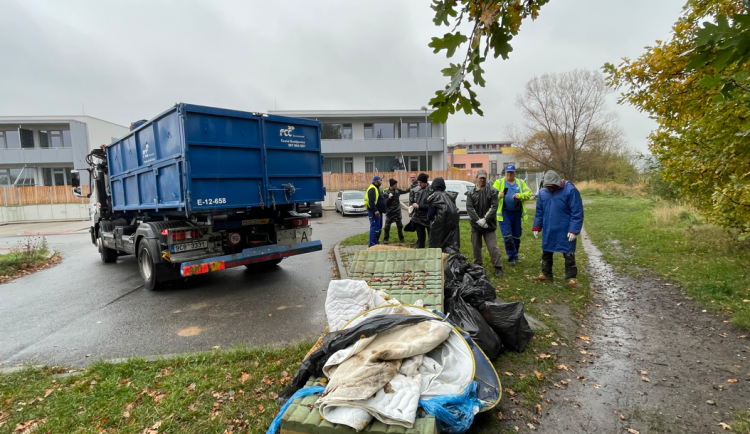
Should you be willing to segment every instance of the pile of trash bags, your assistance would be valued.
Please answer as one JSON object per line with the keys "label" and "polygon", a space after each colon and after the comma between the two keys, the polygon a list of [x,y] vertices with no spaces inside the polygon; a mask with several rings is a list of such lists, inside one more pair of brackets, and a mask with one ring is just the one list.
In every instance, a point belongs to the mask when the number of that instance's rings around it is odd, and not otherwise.
{"label": "pile of trash bags", "polygon": [[524,315],[524,302],[506,303],[497,298],[494,287],[489,280],[483,267],[467,261],[466,257],[460,254],[454,254],[449,258],[445,272],[445,311],[458,327],[467,332],[471,338],[484,352],[490,360],[494,360],[506,350],[523,352],[534,335]]}
{"label": "pile of trash bags", "polygon": [[[419,302],[412,306],[405,305],[369,287],[365,281],[339,280],[330,282],[326,302],[326,313],[330,331],[303,362],[290,384],[280,395],[280,405],[286,406],[289,400],[308,394],[318,394],[318,400],[315,405],[323,419],[335,424],[345,425],[360,431],[375,419],[389,425],[411,428],[417,418],[427,414],[434,415],[440,432],[461,434],[468,430],[478,412],[490,410],[499,402],[501,391],[500,381],[492,364],[469,335],[444,314],[421,307]],[[323,376],[328,379],[325,389],[305,387],[308,381]],[[274,422],[269,433],[278,428],[283,410]]]}

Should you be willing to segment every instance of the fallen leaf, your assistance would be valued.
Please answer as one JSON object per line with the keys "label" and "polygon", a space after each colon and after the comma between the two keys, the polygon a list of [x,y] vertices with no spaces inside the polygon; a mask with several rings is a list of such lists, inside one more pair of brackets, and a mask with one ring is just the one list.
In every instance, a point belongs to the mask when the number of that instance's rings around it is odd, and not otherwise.
{"label": "fallen leaf", "polygon": [[581,350],[580,353],[585,355],[586,353],[587,355],[587,351],[583,350]]}
{"label": "fallen leaf", "polygon": [[519,427],[518,426],[514,426],[514,429],[518,432],[519,431]]}
{"label": "fallen leaf", "polygon": [[546,359],[552,357],[548,354],[542,354],[544,353],[540,354],[539,353],[539,358],[542,359]]}
{"label": "fallen leaf", "polygon": [[557,346],[559,345],[555,342],[551,342],[551,345],[553,346]]}
{"label": "fallen leaf", "polygon": [[51,389],[46,389],[45,391],[44,398],[46,398],[55,390],[50,388]]}
{"label": "fallen leaf", "polygon": [[567,386],[569,383],[567,381],[561,380],[560,383],[561,384],[564,386]]}
{"label": "fallen leaf", "polygon": [[535,370],[534,373],[538,380],[540,380],[544,379],[544,375],[540,373],[541,372]]}
{"label": "fallen leaf", "polygon": [[730,383],[736,383],[739,381],[736,379],[728,379],[727,381]]}
{"label": "fallen leaf", "polygon": [[620,414],[620,416],[619,416],[621,420],[625,420],[625,419],[624,415]]}
{"label": "fallen leaf", "polygon": [[536,404],[536,409],[538,414],[541,415],[542,415],[542,408],[540,404]]}
{"label": "fallen leaf", "polygon": [[534,297],[535,298],[531,298],[530,301],[531,303],[535,302],[536,298]]}
{"label": "fallen leaf", "polygon": [[638,374],[642,375],[646,375],[649,373],[645,370],[637,370]]}
{"label": "fallen leaf", "polygon": [[599,387],[600,389],[600,385],[599,385],[595,383],[594,386],[594,388],[598,389]]}
{"label": "fallen leaf", "polygon": [[529,429],[533,431],[536,430],[536,426],[532,425],[534,424],[528,423],[527,422],[527,427],[528,425]]}
{"label": "fallen leaf", "polygon": [[196,403],[191,403],[187,408],[188,411],[190,412],[195,411],[196,407]]}
{"label": "fallen leaf", "polygon": [[502,412],[498,412],[497,416],[498,418],[498,420],[502,421],[504,420],[504,416]]}
{"label": "fallen leaf", "polygon": [[546,317],[550,317],[550,315],[546,313],[542,314]]}
{"label": "fallen leaf", "polygon": [[579,380],[584,380],[585,377],[583,376],[577,376],[576,378]]}
{"label": "fallen leaf", "polygon": [[191,383],[186,389],[189,391],[194,391],[196,388],[196,383]]}
{"label": "fallen leaf", "polygon": [[650,382],[650,381],[646,376],[642,376],[642,378],[641,378],[643,382]]}
{"label": "fallen leaf", "polygon": [[628,428],[627,431],[629,434],[640,434],[639,431],[636,430],[631,428]]}
{"label": "fallen leaf", "polygon": [[569,370],[567,366],[562,364],[558,365],[557,368],[559,370],[563,370],[567,371]]}
{"label": "fallen leaf", "polygon": [[47,423],[47,419],[32,419],[27,421],[18,423],[15,427],[14,434],[29,434],[36,430],[40,425]]}
{"label": "fallen leaf", "polygon": [[510,372],[505,372],[503,373],[507,376],[512,376],[510,377],[514,376],[514,374]]}
{"label": "fallen leaf", "polygon": [[260,412],[263,413],[265,412],[265,409],[263,405],[261,404],[260,403],[257,407]]}
{"label": "fallen leaf", "polygon": [[524,379],[526,376],[526,374],[519,374],[519,378],[522,379]]}
{"label": "fallen leaf", "polygon": [[390,382],[386,384],[383,389],[386,394],[394,394],[395,392],[392,387],[390,383]]}
{"label": "fallen leaf", "polygon": [[162,424],[162,423],[161,419],[149,427],[146,427],[142,432],[142,434],[158,434],[159,428]]}
{"label": "fallen leaf", "polygon": [[731,430],[731,426],[727,424],[722,422],[722,423],[717,424],[725,430]]}

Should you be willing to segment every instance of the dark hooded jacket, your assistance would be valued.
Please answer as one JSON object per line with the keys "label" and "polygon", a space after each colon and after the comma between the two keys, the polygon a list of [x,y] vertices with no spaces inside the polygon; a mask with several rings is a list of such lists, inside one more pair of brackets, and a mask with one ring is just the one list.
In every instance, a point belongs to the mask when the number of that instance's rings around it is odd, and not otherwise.
{"label": "dark hooded jacket", "polygon": [[459,222],[460,218],[458,209],[455,203],[457,196],[457,192],[445,192],[446,186],[443,178],[435,178],[432,183],[433,192],[428,198],[426,202],[429,207],[434,209],[430,214],[434,213],[434,217],[431,221],[430,227],[429,244],[429,248],[439,248],[446,253],[453,253],[460,252],[460,239]]}
{"label": "dark hooded jacket", "polygon": [[[475,189],[466,193],[467,197],[466,205],[467,213],[470,219],[470,224],[473,230],[482,233],[495,231],[497,228],[497,223],[496,214],[498,210],[498,191],[488,184],[481,189]],[[488,228],[481,228],[475,223],[485,217]]]}
{"label": "dark hooded jacket", "polygon": [[[400,197],[401,194],[410,193],[409,190],[405,190],[398,188],[392,190],[390,188],[383,190],[382,194],[386,199],[386,203],[387,209],[386,216],[388,220],[395,221],[401,221],[402,217]],[[388,197],[391,195],[392,193],[392,197]]]}
{"label": "dark hooded jacket", "polygon": [[427,216],[428,209],[427,200],[433,192],[432,188],[429,185],[423,189],[418,186],[410,191],[410,203],[416,203],[420,206],[412,213],[410,221],[423,226],[430,226]]}

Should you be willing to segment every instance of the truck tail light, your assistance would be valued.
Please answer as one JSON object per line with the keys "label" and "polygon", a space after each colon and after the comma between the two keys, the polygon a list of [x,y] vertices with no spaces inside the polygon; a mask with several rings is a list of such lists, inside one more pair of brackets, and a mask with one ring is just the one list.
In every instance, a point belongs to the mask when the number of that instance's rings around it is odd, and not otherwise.
{"label": "truck tail light", "polygon": [[300,219],[296,219],[292,220],[292,227],[303,227],[308,226],[308,222],[309,223],[307,218],[302,218]]}
{"label": "truck tail light", "polygon": [[[173,231],[171,232],[172,236],[172,241],[174,242],[183,241],[191,239],[199,239],[201,236],[199,229],[195,229],[191,230],[187,230]],[[166,235],[164,232],[161,233]]]}

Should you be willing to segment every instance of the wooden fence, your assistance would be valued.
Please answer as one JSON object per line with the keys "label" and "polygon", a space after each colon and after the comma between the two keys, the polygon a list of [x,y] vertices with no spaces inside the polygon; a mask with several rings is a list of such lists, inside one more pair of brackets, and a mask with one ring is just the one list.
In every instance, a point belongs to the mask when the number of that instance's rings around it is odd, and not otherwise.
{"label": "wooden fence", "polygon": [[[82,203],[87,203],[88,199],[84,197],[77,197],[73,195],[71,186],[36,186],[32,187],[0,187],[0,206],[38,205],[47,204]],[[82,186],[83,195],[88,194],[89,186]]]}
{"label": "wooden fence", "polygon": [[[351,190],[365,190],[375,175],[381,176],[384,180],[383,185],[388,186],[388,180],[392,178],[398,181],[400,188],[407,188],[411,183],[408,175],[413,172],[405,171],[400,171],[396,172],[369,172],[347,173],[324,173],[324,185],[328,191]],[[474,181],[474,176],[471,170],[451,169],[450,170],[432,171],[427,172],[430,180],[439,177],[449,180]]]}

